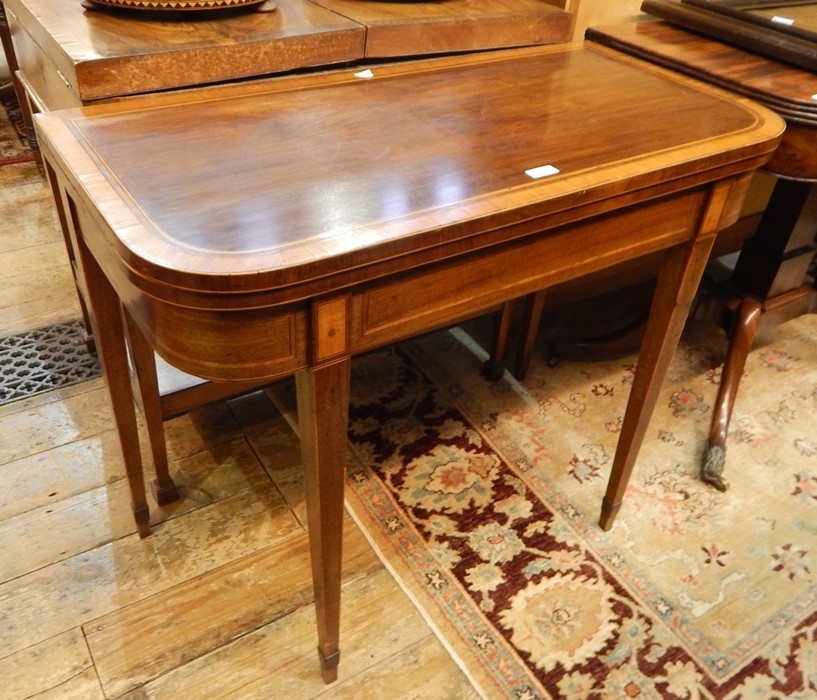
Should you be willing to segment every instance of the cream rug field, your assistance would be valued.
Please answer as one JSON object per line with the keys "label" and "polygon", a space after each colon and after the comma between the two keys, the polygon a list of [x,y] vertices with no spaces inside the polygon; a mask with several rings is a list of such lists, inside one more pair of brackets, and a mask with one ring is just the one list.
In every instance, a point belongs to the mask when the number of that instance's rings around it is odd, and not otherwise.
{"label": "cream rug field", "polygon": [[732,488],[722,495],[697,477],[726,343],[724,334],[713,326],[689,325],[670,371],[618,520],[609,534],[598,529],[597,520],[636,358],[590,363],[564,362],[551,369],[538,357],[521,385],[508,377],[493,383],[479,375],[485,353],[466,327],[440,332],[354,360],[350,439],[355,460],[349,470],[348,505],[398,579],[487,698],[702,698],[757,699],[817,697],[817,316],[805,316],[777,329],[774,343],[756,347],[749,358],[729,436],[726,471]]}

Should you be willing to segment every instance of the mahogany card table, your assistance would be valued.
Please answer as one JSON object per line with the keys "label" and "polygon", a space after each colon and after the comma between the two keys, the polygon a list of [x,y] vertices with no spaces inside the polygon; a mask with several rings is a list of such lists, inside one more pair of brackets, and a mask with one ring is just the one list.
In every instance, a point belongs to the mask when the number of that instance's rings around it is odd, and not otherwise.
{"label": "mahogany card table", "polygon": [[36,119],[46,170],[65,210],[83,267],[98,345],[129,478],[133,509],[141,534],[150,532],[128,364],[130,346],[143,394],[153,385],[152,351],[187,373],[217,381],[266,381],[295,374],[322,673],[327,682],[337,676],[343,496],[351,358],[357,354],[460,321],[553,285],[640,257],[653,257],[661,271],[602,511],[601,526],[609,529],[618,511],[649,419],[717,231],[737,219],[753,172],[770,159],[785,125],[771,110],[605,48],[568,46],[509,50],[203,89],[38,115]]}

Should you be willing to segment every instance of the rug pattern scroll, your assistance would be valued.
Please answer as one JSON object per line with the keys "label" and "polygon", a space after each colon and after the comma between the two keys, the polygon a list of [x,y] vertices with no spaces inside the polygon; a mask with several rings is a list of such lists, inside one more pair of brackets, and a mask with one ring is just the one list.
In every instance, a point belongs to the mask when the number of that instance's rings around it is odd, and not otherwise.
{"label": "rug pattern scroll", "polygon": [[555,371],[536,359],[523,385],[507,378],[491,383],[479,376],[484,351],[463,329],[441,332],[356,359],[353,368],[350,435],[354,458],[349,475],[348,504],[390,567],[487,698],[539,698],[817,698],[817,441],[817,316],[807,316],[781,327],[778,341],[752,351],[733,418],[727,458],[732,488],[722,495],[697,479],[698,462],[708,430],[725,344],[723,333],[708,327],[688,329],[674,361],[616,526],[606,534],[596,524],[636,358],[596,363],[564,363]]}

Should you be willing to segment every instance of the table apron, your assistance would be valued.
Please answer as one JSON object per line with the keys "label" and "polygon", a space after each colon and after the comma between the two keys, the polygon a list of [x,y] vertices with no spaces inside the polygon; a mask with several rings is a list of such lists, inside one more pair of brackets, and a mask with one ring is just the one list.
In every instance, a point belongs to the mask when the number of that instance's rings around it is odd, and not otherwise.
{"label": "table apron", "polygon": [[505,301],[630,260],[667,251],[694,240],[712,188],[711,184],[642,203],[576,222],[345,288],[330,290],[324,295],[282,305],[256,308],[192,308],[149,296],[135,286],[111,248],[93,235],[94,221],[80,212],[83,234],[120,297],[158,354],[175,367],[204,379],[224,381],[270,380],[295,373],[301,369],[360,353],[490,311]]}
{"label": "table apron", "polygon": [[461,320],[492,308],[506,301],[640,257],[685,243],[694,237],[708,199],[709,188],[699,189],[640,204],[496,246],[491,249],[408,272],[356,291],[351,296],[351,349],[354,354]]}

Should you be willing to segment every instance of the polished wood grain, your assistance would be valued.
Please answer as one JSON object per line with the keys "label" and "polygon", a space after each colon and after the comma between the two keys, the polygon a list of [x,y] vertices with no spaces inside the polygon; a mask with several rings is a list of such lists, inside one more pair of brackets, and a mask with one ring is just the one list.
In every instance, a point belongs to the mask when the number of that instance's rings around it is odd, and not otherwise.
{"label": "polished wood grain", "polygon": [[[702,477],[722,491],[729,487],[724,474],[728,429],[746,359],[758,331],[817,308],[817,292],[807,277],[817,244],[817,74],[689,32],[668,22],[646,21],[638,23],[591,28],[586,35],[592,40],[745,95],[776,111],[786,120],[787,129],[777,150],[765,168],[778,177],[773,192],[753,234],[743,246],[733,273],[721,295],[726,309],[725,325],[730,332],[730,343],[725,362],[707,444],[702,459]],[[648,0],[643,7],[650,8],[656,0]]]}
{"label": "polished wood grain", "polygon": [[777,175],[795,179],[813,179],[817,174],[817,142],[814,138],[814,129],[817,122],[817,74],[717,41],[711,40],[663,21],[643,21],[643,22],[601,26],[588,29],[586,38],[715,85],[758,102],[777,112],[787,121],[787,131],[780,147],[765,169]]}
{"label": "polished wood grain", "polygon": [[[77,0],[13,0],[9,8],[15,62],[20,55],[20,70],[15,74],[27,122],[34,113],[123,98],[131,95],[360,61],[367,56],[366,42],[376,35],[375,24],[389,26],[376,51],[383,57],[495,48],[506,45],[546,43],[570,39],[574,14],[567,1],[526,0],[518,6],[501,0],[422,4],[352,2],[346,9],[358,18],[345,17],[329,5],[325,8],[305,0],[282,0],[273,14],[245,11],[183,17],[146,12],[87,11]],[[153,437],[150,447],[158,477],[152,484],[160,504],[175,498],[176,489],[166,469],[167,460],[161,426],[163,421],[203,403],[258,387],[258,381],[231,382],[229,386],[214,382],[198,383],[180,388],[162,380],[160,396],[150,387],[151,378],[143,378],[133,391]],[[86,329],[86,342],[92,350],[96,346],[86,301],[85,278],[62,196],[54,194]],[[131,328],[131,350],[153,352],[140,341],[138,329]],[[37,143],[31,124],[31,143]]]}
{"label": "polished wood grain", "polygon": [[813,40],[817,39],[817,3],[811,0],[723,0],[682,0],[686,4],[691,4],[713,12],[723,14],[758,27],[766,34],[774,32]]}
{"label": "polished wood grain", "polygon": [[388,0],[312,0],[318,4],[353,20],[367,28],[366,57],[373,58],[419,55],[566,42],[572,35],[575,13],[573,6],[579,4],[568,0],[450,0],[446,2],[392,2]]}
{"label": "polished wood grain", "polygon": [[17,58],[34,103],[42,111],[78,106],[91,101],[270,74],[312,66],[323,66],[360,58],[364,53],[365,28],[331,11],[304,0],[281,0],[275,13],[260,13],[244,11],[206,20],[192,19],[167,21],[139,14],[110,11],[87,11],[76,0],[13,0],[5,2]]}
{"label": "polished wood grain", "polygon": [[[718,3],[689,3],[684,0],[645,0],[641,8],[650,14],[709,37],[721,41],[810,70],[817,70],[817,42],[811,33],[804,34],[793,28],[789,31],[774,29],[780,25],[763,19],[762,15],[745,10],[725,11],[713,11],[712,6]],[[786,8],[785,3],[768,3],[771,7],[778,6],[774,14],[785,15],[788,9],[794,10],[802,19],[815,18],[814,8]]]}
{"label": "polished wood grain", "polygon": [[[34,102],[42,111],[77,106],[91,101],[238,79],[359,60],[367,56],[392,57],[569,41],[574,14],[547,0],[523,0],[513,3],[503,0],[455,0],[443,3],[370,2],[363,0],[317,4],[308,0],[280,0],[274,12],[261,13],[248,10],[218,14],[206,19],[184,17],[170,20],[164,15],[85,10],[77,0],[12,0],[5,2],[18,61]],[[376,48],[366,48],[371,40]]]}
{"label": "polished wood grain", "polygon": [[[606,50],[571,46],[513,50],[377,68],[369,78],[349,71],[229,86],[41,115],[37,119],[49,178],[64,200],[84,271],[102,358],[113,403],[130,404],[130,374],[120,305],[153,349],[183,371],[221,381],[267,380],[296,373],[322,674],[327,682],[337,678],[342,492],[350,356],[481,313],[551,285],[643,256],[663,254],[664,264],[603,508],[602,527],[610,527],[620,505],[654,402],[718,229],[736,221],[753,172],[768,160],[780,138],[784,123],[775,113]],[[149,532],[138,442],[133,438],[133,408],[114,409],[140,532]],[[558,171],[539,180],[525,171],[551,165]]]}

